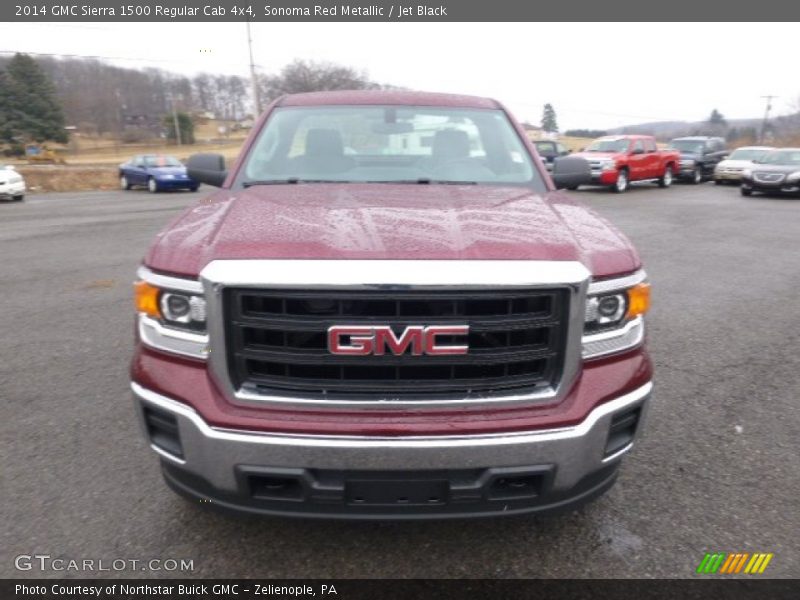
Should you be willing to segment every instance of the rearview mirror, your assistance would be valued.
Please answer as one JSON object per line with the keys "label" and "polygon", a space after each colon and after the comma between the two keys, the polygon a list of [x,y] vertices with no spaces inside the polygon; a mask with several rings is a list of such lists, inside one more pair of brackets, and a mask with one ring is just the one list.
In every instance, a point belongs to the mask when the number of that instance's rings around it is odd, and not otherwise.
{"label": "rearview mirror", "polygon": [[190,156],[186,164],[188,176],[196,181],[217,187],[221,187],[227,177],[227,172],[225,168],[224,159],[222,155],[210,153],[203,153]]}
{"label": "rearview mirror", "polygon": [[591,183],[591,170],[589,162],[586,159],[579,157],[568,156],[556,158],[554,162],[551,177],[556,189],[574,188],[583,185]]}

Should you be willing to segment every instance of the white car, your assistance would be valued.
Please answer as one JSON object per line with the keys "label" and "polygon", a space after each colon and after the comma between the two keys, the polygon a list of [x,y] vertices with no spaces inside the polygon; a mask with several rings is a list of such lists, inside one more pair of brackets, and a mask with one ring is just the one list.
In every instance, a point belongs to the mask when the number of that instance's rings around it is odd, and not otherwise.
{"label": "white car", "polygon": [[715,184],[719,185],[730,182],[734,183],[738,185],[741,181],[744,170],[753,166],[754,161],[758,161],[775,148],[760,146],[748,146],[736,149],[725,159],[719,162],[715,168],[713,178]]}
{"label": "white car", "polygon": [[11,199],[17,201],[23,201],[26,190],[25,182],[21,174],[16,171],[13,166],[0,164],[0,200],[7,200]]}

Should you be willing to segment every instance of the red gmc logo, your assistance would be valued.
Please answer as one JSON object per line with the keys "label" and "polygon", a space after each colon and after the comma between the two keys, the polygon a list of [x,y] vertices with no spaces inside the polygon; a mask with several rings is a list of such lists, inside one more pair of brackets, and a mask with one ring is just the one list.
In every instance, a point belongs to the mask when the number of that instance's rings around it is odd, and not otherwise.
{"label": "red gmc logo", "polygon": [[397,336],[389,325],[367,326],[335,325],[328,328],[328,349],[332,354],[343,355],[384,355],[388,351],[395,355],[401,355],[410,349],[412,355],[462,355],[468,352],[468,345],[446,345],[438,343],[437,336],[468,336],[469,325],[433,325],[429,326],[415,325],[408,326]]}

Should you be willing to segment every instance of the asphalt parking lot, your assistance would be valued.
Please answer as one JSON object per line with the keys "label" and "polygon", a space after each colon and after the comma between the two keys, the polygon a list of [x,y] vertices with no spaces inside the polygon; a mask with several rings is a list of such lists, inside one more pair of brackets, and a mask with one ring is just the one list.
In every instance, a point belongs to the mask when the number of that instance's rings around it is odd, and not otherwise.
{"label": "asphalt parking lot", "polygon": [[245,521],[217,514],[178,498],[163,485],[156,459],[140,436],[128,390],[127,370],[132,341],[132,279],[138,262],[153,235],[183,207],[205,193],[98,192],[30,195],[23,204],[0,203],[0,309],[3,340],[0,364],[0,447],[2,451],[0,522],[0,577],[109,576],[115,572],[16,571],[13,558],[20,554],[43,554],[70,559],[194,559],[193,573],[122,571],[125,576],[260,577],[691,577],[705,552],[773,552],[770,577],[800,577],[800,304],[800,200],[740,196],[735,188],[708,185],[636,186],[623,196],[589,189],[575,194],[619,226],[639,248],[654,286],[654,308],[650,316],[649,343],[656,367],[656,392],[645,436],[625,461],[618,484],[604,497],[579,512],[547,519],[521,517],[464,522],[356,523],[269,519]]}

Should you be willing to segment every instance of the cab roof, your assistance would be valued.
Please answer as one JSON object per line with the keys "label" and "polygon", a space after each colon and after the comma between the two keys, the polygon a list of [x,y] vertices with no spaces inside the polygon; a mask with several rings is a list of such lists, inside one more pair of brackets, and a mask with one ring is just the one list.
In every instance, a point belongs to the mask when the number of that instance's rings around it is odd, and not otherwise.
{"label": "cab roof", "polygon": [[397,90],[347,90],[345,91],[332,91],[295,94],[284,96],[277,101],[277,106],[314,106],[337,105],[397,105],[420,106],[434,106],[479,109],[501,109],[500,103],[492,99],[488,98],[464,95]]}

